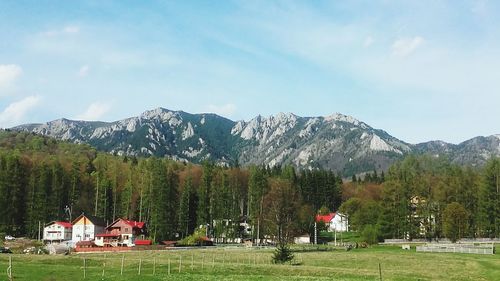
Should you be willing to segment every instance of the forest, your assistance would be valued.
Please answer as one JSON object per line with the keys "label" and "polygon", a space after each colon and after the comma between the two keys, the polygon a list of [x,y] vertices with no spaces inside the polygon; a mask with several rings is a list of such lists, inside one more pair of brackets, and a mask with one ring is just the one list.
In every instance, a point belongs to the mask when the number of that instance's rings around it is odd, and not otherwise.
{"label": "forest", "polygon": [[[174,161],[164,158],[141,158],[113,155],[97,151],[88,145],[64,142],[28,133],[0,131],[0,233],[37,238],[39,223],[75,218],[83,212],[101,217],[109,223],[119,217],[147,222],[150,238],[156,241],[180,239],[193,233],[200,225],[207,226],[212,237],[251,238],[270,236],[289,241],[296,235],[313,232],[315,214],[339,210],[349,217],[351,228],[374,240],[386,238],[431,238],[449,237],[455,240],[462,237],[500,237],[500,195],[499,191],[500,159],[492,159],[483,167],[463,167],[452,164],[443,157],[423,155],[411,155],[396,163],[384,173],[375,171],[362,175],[339,175],[335,171],[317,170],[297,170],[290,166],[278,167],[222,167],[209,162],[199,165]],[[248,222],[254,231],[249,234],[239,225],[243,221]]]}

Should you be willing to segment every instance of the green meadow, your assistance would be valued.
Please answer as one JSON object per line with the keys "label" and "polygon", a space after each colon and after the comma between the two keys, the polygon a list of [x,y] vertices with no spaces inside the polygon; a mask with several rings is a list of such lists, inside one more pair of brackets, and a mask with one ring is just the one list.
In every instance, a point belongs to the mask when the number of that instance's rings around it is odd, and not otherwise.
{"label": "green meadow", "polygon": [[[29,255],[12,255],[12,272],[13,280],[40,280],[49,281],[72,280],[192,280],[364,280],[498,280],[500,273],[500,255],[447,254],[441,253],[417,253],[413,247],[410,252],[394,246],[376,246],[366,249],[356,249],[349,251],[339,248],[295,248],[295,258],[292,264],[281,265],[271,264],[272,249],[221,248],[186,250],[154,251],[136,251],[125,253],[72,254],[67,256]],[[6,273],[10,256],[3,253],[0,257],[0,280],[8,280]]]}

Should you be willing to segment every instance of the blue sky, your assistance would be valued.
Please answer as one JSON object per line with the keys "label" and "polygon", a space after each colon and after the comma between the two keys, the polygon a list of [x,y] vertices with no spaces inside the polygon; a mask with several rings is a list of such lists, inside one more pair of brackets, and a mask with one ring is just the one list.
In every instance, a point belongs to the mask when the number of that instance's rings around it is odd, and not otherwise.
{"label": "blue sky", "polygon": [[0,128],[31,122],[44,122],[60,118],[112,121],[137,115],[146,110],[161,107],[195,113],[214,112],[234,120],[249,119],[259,114],[266,116],[280,112],[292,112],[301,116],[324,116],[338,112],[350,115],[410,143],[437,139],[457,143],[478,135],[500,134],[500,1],[473,0],[437,1],[203,1],[22,1],[8,0],[0,2]]}

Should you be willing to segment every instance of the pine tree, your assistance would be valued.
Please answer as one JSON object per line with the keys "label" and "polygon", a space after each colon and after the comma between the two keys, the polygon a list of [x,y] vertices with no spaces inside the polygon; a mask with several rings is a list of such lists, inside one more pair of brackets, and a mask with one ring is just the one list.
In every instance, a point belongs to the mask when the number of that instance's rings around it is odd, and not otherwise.
{"label": "pine tree", "polygon": [[481,227],[482,234],[487,237],[500,237],[500,159],[494,158],[487,163],[484,171],[480,193],[480,205]]}
{"label": "pine tree", "polygon": [[187,237],[190,233],[191,235],[189,226],[190,224],[190,216],[192,204],[191,199],[192,201],[192,177],[189,175],[186,179],[182,191],[180,198],[179,215],[179,231],[182,235],[182,237]]}
{"label": "pine tree", "polygon": [[212,193],[212,184],[213,172],[214,168],[212,163],[208,162],[203,162],[203,170],[202,181],[200,186],[198,190],[198,202],[197,215],[198,225],[209,225],[211,230],[212,222],[212,206],[210,200]]}

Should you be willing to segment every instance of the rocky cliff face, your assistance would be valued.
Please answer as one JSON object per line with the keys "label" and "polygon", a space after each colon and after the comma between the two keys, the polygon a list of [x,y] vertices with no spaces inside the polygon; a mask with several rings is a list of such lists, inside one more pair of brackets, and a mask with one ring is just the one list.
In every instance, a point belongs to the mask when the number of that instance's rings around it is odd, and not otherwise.
{"label": "rocky cliff face", "polygon": [[214,114],[195,114],[159,108],[145,112],[139,116],[113,122],[92,122],[61,119],[42,124],[31,124],[18,126],[12,129],[27,131],[77,143],[87,143],[101,150],[120,155],[146,156],[151,155],[198,163],[204,160],[211,160],[223,165],[230,165],[238,163],[242,165],[253,164],[274,166],[288,164],[301,168],[309,169],[318,167],[335,170],[347,175],[360,172],[385,169],[396,160],[410,153],[429,153],[435,155],[445,155],[458,164],[480,165],[493,156],[500,155],[500,136],[478,137],[457,145],[436,141],[413,145],[406,143],[391,136],[384,131],[376,129],[352,117],[340,114],[323,117],[300,117],[290,113],[282,113],[267,117],[258,116],[249,121],[232,121]]}

